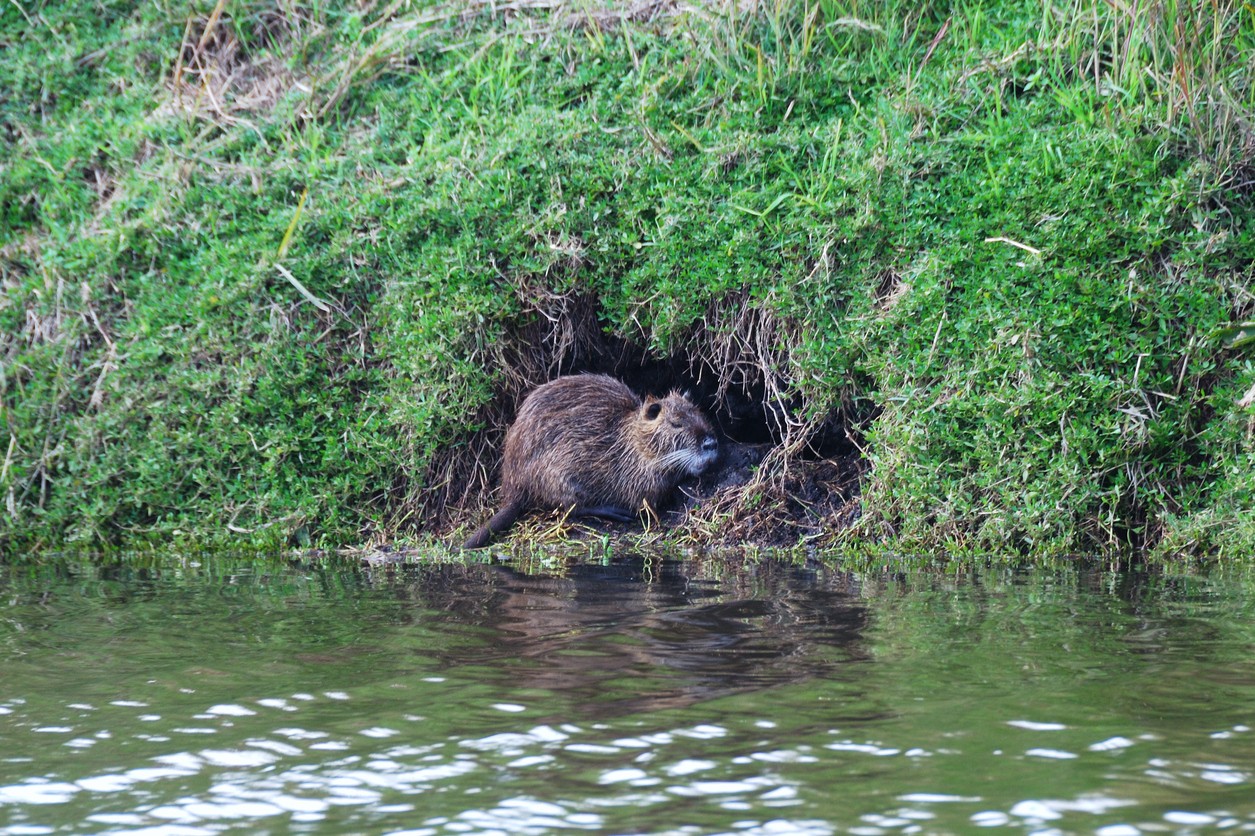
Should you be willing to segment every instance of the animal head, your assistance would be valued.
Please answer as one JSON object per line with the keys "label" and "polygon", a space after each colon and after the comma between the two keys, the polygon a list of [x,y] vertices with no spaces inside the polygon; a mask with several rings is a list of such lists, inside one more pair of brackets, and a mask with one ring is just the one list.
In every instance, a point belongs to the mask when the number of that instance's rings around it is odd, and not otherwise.
{"label": "animal head", "polygon": [[718,444],[711,425],[698,407],[685,395],[673,391],[661,399],[650,396],[646,398],[639,411],[638,429],[654,455],[658,457],[658,465],[665,470],[680,471],[697,476],[713,463],[718,454]]}

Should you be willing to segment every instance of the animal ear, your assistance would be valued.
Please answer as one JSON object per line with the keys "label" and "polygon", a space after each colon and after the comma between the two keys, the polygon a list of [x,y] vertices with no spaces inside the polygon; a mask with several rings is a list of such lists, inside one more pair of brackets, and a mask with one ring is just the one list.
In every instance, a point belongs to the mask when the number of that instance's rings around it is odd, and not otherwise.
{"label": "animal ear", "polygon": [[657,419],[661,411],[662,407],[659,402],[654,401],[649,403],[646,407],[645,414],[646,419],[651,421]]}

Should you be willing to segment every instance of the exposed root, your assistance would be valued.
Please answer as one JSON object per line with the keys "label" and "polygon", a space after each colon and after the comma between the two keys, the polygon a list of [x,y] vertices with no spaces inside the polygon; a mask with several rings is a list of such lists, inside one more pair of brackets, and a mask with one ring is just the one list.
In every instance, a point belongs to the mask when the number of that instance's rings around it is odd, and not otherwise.
{"label": "exposed root", "polygon": [[[739,292],[713,305],[691,342],[700,347],[690,361],[693,367],[717,377],[717,403],[725,410],[734,394],[759,403],[772,441],[759,462],[719,490],[690,513],[689,524],[709,542],[750,542],[777,545],[795,544],[800,536],[810,536],[848,526],[858,514],[852,505],[864,469],[857,436],[860,420],[848,401],[821,403],[793,374],[795,367],[788,347],[798,342],[793,337],[801,326],[778,316],[774,293],[756,301]],[[887,278],[886,296],[900,291],[900,278]],[[826,249],[812,270],[812,274],[829,268]]]}

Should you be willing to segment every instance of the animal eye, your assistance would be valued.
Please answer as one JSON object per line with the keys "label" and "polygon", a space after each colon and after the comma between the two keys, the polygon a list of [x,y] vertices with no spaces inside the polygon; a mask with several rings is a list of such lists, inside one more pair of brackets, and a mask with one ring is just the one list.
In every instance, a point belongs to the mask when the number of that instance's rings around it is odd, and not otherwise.
{"label": "animal eye", "polygon": [[670,426],[677,429],[682,428],[682,423],[676,420],[669,420],[668,422]]}

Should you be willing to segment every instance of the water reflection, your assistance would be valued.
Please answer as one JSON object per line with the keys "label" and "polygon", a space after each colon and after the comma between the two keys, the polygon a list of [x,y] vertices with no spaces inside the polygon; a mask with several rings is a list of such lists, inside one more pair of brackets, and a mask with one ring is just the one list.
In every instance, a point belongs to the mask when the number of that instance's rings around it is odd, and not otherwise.
{"label": "water reflection", "polygon": [[780,564],[672,563],[633,559],[531,575],[503,566],[467,565],[373,567],[218,561],[209,565],[0,567],[0,833],[546,833],[562,831],[720,833],[966,833],[989,827],[1023,833],[1255,832],[1255,583],[1082,572],[994,573],[979,578],[816,571]]}
{"label": "water reflection", "polygon": [[447,666],[482,665],[494,681],[568,695],[586,715],[603,716],[680,707],[740,691],[763,688],[813,677],[854,677],[842,668],[867,657],[858,643],[868,615],[850,575],[824,575],[775,562],[754,566],[752,582],[732,588],[717,580],[695,577],[680,563],[624,557],[606,565],[577,565],[561,577],[528,575],[502,565],[434,566],[420,569],[404,588],[415,604],[437,622],[483,629],[483,642],[477,649],[432,650]]}

